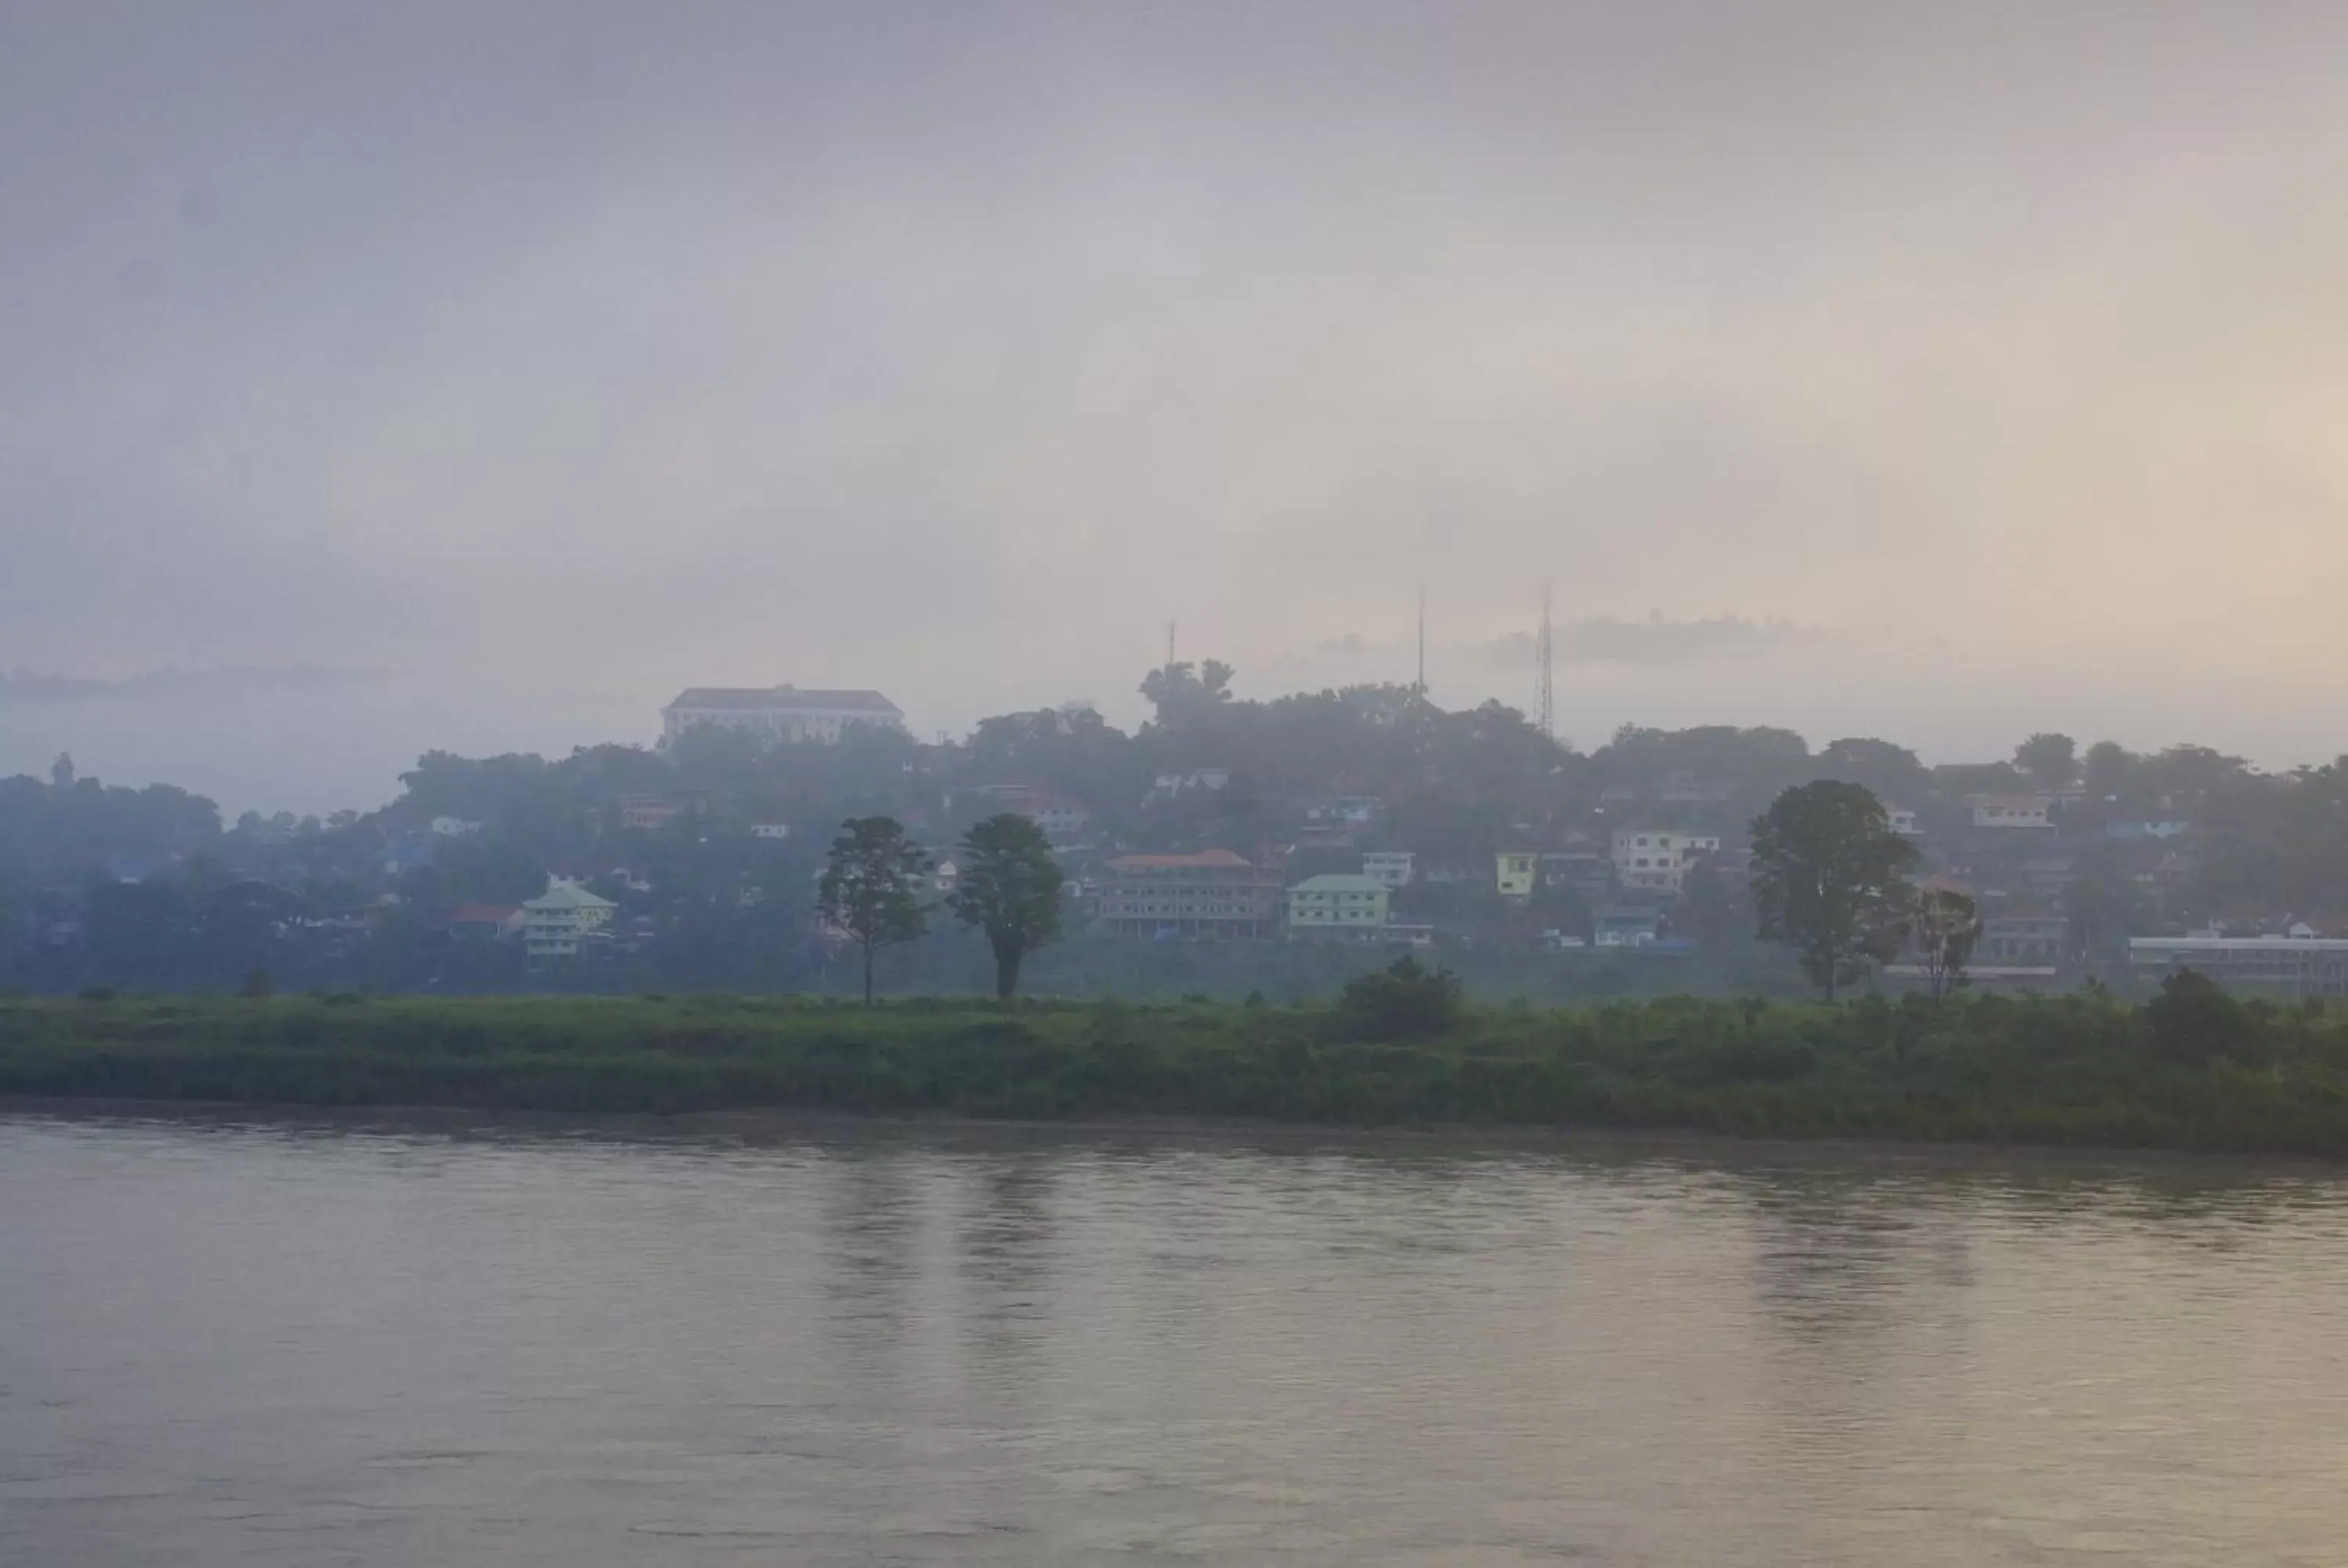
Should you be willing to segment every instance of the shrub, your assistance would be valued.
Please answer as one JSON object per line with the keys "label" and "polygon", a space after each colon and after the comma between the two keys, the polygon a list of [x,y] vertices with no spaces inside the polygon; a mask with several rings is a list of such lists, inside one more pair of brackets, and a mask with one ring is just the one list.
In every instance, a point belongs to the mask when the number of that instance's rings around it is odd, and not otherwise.
{"label": "shrub", "polygon": [[2260,1021],[2249,1009],[2209,978],[2190,968],[2181,968],[2163,979],[2159,993],[2142,1009],[2147,1042],[2157,1058],[2180,1064],[2199,1064],[2219,1054],[2247,1062],[2258,1059]]}
{"label": "shrub", "polygon": [[1349,1034],[1379,1040],[1421,1038],[1443,1034],[1457,1023],[1462,1009],[1463,987],[1457,976],[1447,968],[1427,969],[1407,954],[1386,968],[1357,977],[1344,986],[1338,1006],[1338,1020]]}

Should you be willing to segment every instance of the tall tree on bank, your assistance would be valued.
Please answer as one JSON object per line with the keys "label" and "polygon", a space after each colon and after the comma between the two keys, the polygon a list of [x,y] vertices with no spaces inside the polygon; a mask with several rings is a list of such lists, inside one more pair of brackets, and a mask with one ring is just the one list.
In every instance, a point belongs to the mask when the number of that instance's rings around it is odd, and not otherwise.
{"label": "tall tree on bank", "polygon": [[927,933],[926,913],[917,893],[918,882],[930,868],[930,857],[892,817],[870,816],[844,821],[842,834],[834,840],[819,886],[819,908],[826,920],[855,939],[862,950],[863,994],[868,1007],[874,997],[874,956],[880,947],[913,940]]}
{"label": "tall tree on bank", "polygon": [[1924,892],[1916,901],[1913,920],[1914,943],[1932,998],[1937,999],[1965,985],[1965,972],[1982,927],[1974,899],[1952,888],[1940,887]]}
{"label": "tall tree on bank", "polygon": [[1831,1002],[1840,986],[1863,977],[1870,966],[1890,960],[1904,940],[1914,890],[1903,878],[1918,856],[1916,847],[1890,830],[1887,813],[1873,793],[1856,784],[1824,779],[1786,790],[1753,825],[1752,888],[1760,938],[1793,945],[1809,979]]}
{"label": "tall tree on bank", "polygon": [[2068,789],[2079,777],[2080,764],[2075,741],[2066,733],[2041,732],[2033,734],[2016,748],[2013,760],[2015,768],[2037,789],[2052,793]]}
{"label": "tall tree on bank", "polygon": [[997,997],[1006,999],[1014,994],[1025,953],[1058,938],[1064,876],[1038,824],[1025,815],[1005,812],[973,825],[960,846],[956,890],[947,900],[960,920],[984,930],[994,955]]}

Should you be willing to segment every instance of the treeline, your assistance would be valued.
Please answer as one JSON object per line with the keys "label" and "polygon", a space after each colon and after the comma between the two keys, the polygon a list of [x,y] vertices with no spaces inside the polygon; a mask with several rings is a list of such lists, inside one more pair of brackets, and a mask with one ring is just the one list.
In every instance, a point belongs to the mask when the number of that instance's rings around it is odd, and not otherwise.
{"label": "treeline", "polygon": [[897,1002],[870,1009],[792,998],[368,999],[348,995],[259,999],[63,999],[0,1001],[0,1093],[341,1105],[424,1105],[594,1112],[677,1112],[764,1107],[1027,1118],[1186,1116],[1362,1124],[1423,1123],[1680,1129],[1774,1137],[1868,1137],[2348,1153],[2348,1018],[2337,1009],[2238,1002],[2187,979],[2136,1009],[2096,996],[1814,1005],[1677,999],[1560,1011],[1479,1008],[1426,996],[1439,976],[1395,983],[1390,974],[1331,1007]]}
{"label": "treeline", "polygon": [[[695,730],[667,750],[607,743],[561,757],[425,755],[385,808],[309,818],[248,813],[225,825],[211,802],[167,786],[109,788],[60,761],[52,777],[0,780],[0,985],[56,992],[90,985],[230,990],[258,968],[286,988],[465,990],[826,989],[847,982],[814,914],[826,845],[844,819],[888,815],[938,857],[1004,803],[985,791],[1014,784],[1082,808],[1086,823],[1060,856],[1071,876],[1096,877],[1110,855],[1230,847],[1252,856],[1305,844],[1305,827],[1341,797],[1375,800],[1375,821],[1343,849],[1298,848],[1288,871],[1357,870],[1361,847],[1411,850],[1421,874],[1396,903],[1396,918],[1431,924],[1483,995],[1544,997],[1653,989],[1649,970],[1576,958],[1512,979],[1545,929],[1584,930],[1598,897],[1542,888],[1520,907],[1493,896],[1490,856],[1497,849],[1572,845],[1601,854],[1614,826],[1654,825],[1712,833],[1740,851],[1751,823],[1787,788],[1822,779],[1853,783],[1915,814],[1937,871],[1956,845],[1962,880],[2056,904],[2086,972],[2124,968],[2126,937],[2231,921],[2348,923],[2348,762],[2273,774],[2201,746],[2144,753],[2038,733],[2001,760],[1931,767],[1894,742],[1848,736],[1814,748],[1802,735],[1772,727],[1625,728],[1591,750],[1575,750],[1500,703],[1446,712],[1410,686],[1370,685],[1247,702],[1231,695],[1230,669],[1212,661],[1153,671],[1143,686],[1155,717],[1128,733],[1089,709],[1044,709],[987,719],[964,741],[932,745],[892,731],[852,727],[839,743],[761,745],[738,733]],[[544,891],[550,873],[578,878],[620,906],[618,950],[562,970],[526,964],[513,946],[453,941],[448,917],[467,905],[511,906]],[[1742,890],[1702,866],[1671,910],[1671,928],[1701,949],[1675,976],[1690,989],[1779,988],[1789,967],[1752,947],[1756,914]],[[1064,993],[1181,989],[1190,959],[1091,941],[1073,911],[1067,945],[1036,964],[1033,985]],[[2024,789],[2059,794],[2059,867],[2034,866],[2023,835],[1995,854],[1971,845],[1968,795]],[[1195,961],[1221,977],[1198,989],[1282,993],[1332,967],[1317,957],[1274,953]],[[932,940],[881,979],[882,989],[989,984],[968,943]],[[2160,837],[2104,834],[2158,820]],[[656,823],[630,811],[646,799],[662,804]]]}

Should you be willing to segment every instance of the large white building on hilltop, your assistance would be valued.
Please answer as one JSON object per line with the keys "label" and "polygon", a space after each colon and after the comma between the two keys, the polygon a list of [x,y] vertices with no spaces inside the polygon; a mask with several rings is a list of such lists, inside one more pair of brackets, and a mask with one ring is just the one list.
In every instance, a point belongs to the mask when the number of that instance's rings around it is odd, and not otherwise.
{"label": "large white building on hilltop", "polygon": [[689,727],[709,725],[750,732],[768,740],[836,742],[849,724],[866,723],[902,731],[904,713],[880,692],[869,690],[800,690],[788,683],[768,689],[690,688],[662,710],[664,744],[673,743]]}

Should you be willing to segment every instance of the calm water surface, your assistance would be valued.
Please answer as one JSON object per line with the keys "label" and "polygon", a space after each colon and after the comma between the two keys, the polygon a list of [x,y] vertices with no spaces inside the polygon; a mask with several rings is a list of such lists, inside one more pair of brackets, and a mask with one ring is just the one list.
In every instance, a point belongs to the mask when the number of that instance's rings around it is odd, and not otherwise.
{"label": "calm water surface", "polygon": [[2342,1564],[2348,1547],[2348,1180],[2273,1167],[1971,1162],[1849,1152],[1498,1148],[1189,1136],[819,1129],[741,1139],[86,1120],[0,1117],[0,1563],[17,1568],[417,1565],[1362,1564]]}

